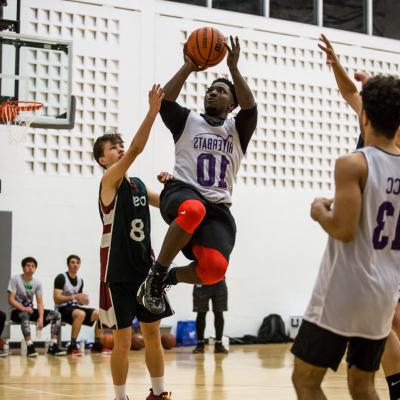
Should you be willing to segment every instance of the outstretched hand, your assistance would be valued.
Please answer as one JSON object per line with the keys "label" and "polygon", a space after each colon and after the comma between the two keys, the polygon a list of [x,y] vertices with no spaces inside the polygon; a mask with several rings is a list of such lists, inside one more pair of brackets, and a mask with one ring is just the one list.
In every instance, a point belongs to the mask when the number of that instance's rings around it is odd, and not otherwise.
{"label": "outstretched hand", "polygon": [[230,47],[227,43],[227,41],[225,41],[225,45],[228,51],[227,64],[230,69],[232,68],[236,68],[237,66],[240,54],[240,47],[239,40],[237,36],[236,35],[234,40],[232,36],[230,36]]}
{"label": "outstretched hand", "polygon": [[371,76],[366,72],[362,71],[356,71],[354,75],[355,80],[359,82],[363,85],[369,80]]}
{"label": "outstretched hand", "polygon": [[318,47],[327,55],[326,64],[330,65],[339,63],[339,60],[330,42],[327,37],[323,34],[321,33],[319,40],[319,41],[323,43],[318,43]]}
{"label": "outstretched hand", "polygon": [[207,69],[207,67],[203,66],[198,66],[191,58],[188,54],[187,49],[187,44],[185,43],[183,50],[184,63],[189,67],[192,72],[196,72],[203,71]]}
{"label": "outstretched hand", "polygon": [[149,110],[152,114],[156,114],[160,111],[161,103],[165,95],[162,88],[161,88],[160,84],[156,84],[158,85],[153,85],[151,90],[150,90],[148,95],[149,99]]}
{"label": "outstretched hand", "polygon": [[162,171],[157,176],[158,181],[163,184],[167,183],[173,180],[174,178],[174,176],[168,172]]}

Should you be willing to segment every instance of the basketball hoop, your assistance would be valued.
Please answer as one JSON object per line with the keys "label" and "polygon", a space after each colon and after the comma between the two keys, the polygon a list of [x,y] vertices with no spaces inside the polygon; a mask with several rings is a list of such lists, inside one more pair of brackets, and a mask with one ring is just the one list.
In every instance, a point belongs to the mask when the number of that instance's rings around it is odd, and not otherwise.
{"label": "basketball hoop", "polygon": [[43,103],[36,101],[14,100],[7,100],[0,104],[0,123],[4,124],[9,134],[9,142],[18,144],[24,141],[30,126],[34,119],[35,115],[34,113],[43,107]]}

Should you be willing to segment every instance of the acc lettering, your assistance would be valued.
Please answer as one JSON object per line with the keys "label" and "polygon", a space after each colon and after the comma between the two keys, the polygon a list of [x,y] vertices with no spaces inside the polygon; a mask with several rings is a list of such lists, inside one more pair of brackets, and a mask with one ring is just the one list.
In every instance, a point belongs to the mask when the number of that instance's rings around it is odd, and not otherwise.
{"label": "acc lettering", "polygon": [[390,177],[387,181],[388,185],[386,191],[386,193],[390,194],[391,193],[397,195],[399,195],[400,193],[400,178],[395,179]]}
{"label": "acc lettering", "polygon": [[141,206],[145,206],[146,204],[146,197],[144,196],[138,197],[140,196],[133,196],[133,202],[135,207]]}

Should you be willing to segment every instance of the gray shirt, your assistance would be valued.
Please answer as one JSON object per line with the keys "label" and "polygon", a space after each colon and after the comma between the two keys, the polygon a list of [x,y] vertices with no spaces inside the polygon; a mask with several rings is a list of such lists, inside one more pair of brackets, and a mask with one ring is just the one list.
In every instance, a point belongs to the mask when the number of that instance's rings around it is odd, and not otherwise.
{"label": "gray shirt", "polygon": [[8,292],[15,293],[17,301],[26,307],[33,307],[33,299],[35,295],[42,295],[42,285],[40,281],[34,277],[33,277],[31,281],[24,281],[22,274],[12,276],[10,280],[8,287]]}

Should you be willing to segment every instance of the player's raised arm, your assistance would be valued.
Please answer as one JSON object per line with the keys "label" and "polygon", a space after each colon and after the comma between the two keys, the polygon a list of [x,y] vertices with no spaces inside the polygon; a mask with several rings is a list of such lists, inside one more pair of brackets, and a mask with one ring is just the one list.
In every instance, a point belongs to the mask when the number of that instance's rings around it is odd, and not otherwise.
{"label": "player's raised arm", "polygon": [[186,80],[192,72],[201,71],[207,68],[202,68],[197,66],[191,59],[188,55],[186,51],[186,44],[183,50],[184,63],[182,67],[178,71],[167,83],[164,87],[165,100],[175,102],[178,97],[183,86]]}
{"label": "player's raised arm", "polygon": [[235,88],[237,99],[239,105],[242,110],[250,109],[254,107],[256,103],[252,93],[246,81],[241,74],[238,68],[238,62],[240,54],[240,46],[238,37],[236,36],[234,40],[232,36],[230,36],[230,47],[226,42],[225,45],[228,51],[227,62],[233,81]]}
{"label": "player's raised arm", "polygon": [[[327,57],[326,62],[327,64],[332,66],[336,81],[340,92],[345,101],[350,105],[357,114],[361,113],[362,107],[362,101],[361,97],[357,88],[341,64],[334,50],[332,45],[328,39],[324,34],[321,34],[319,40],[318,47],[323,51],[324,51]],[[360,80],[363,84],[364,83],[361,78]]]}
{"label": "player's raised arm", "polygon": [[128,169],[137,157],[144,149],[150,134],[151,128],[159,111],[164,94],[160,85],[153,85],[152,89],[149,92],[149,109],[143,121],[133,139],[125,154],[122,143],[118,144],[108,143],[109,146],[121,146],[113,150],[120,155],[119,160],[106,169],[102,179],[102,191],[111,189],[115,191],[121,180],[125,175]]}
{"label": "player's raised arm", "polygon": [[336,190],[334,199],[330,200],[322,198],[318,198],[313,201],[311,208],[311,217],[320,224],[323,229],[332,237],[343,242],[348,242],[354,239],[358,229],[361,212],[362,202],[362,192],[368,174],[366,161],[363,155],[358,152],[338,158],[336,162],[335,169],[335,184]]}

